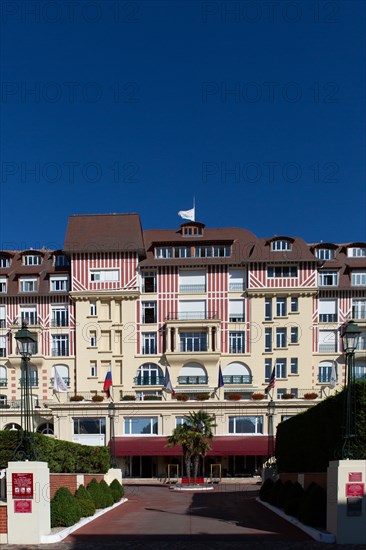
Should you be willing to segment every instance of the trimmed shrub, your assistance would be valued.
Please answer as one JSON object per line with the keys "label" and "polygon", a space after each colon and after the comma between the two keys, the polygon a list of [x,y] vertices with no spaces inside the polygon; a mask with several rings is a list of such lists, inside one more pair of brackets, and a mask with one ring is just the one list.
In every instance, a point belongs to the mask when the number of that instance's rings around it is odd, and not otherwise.
{"label": "trimmed shrub", "polygon": [[259,492],[259,496],[261,500],[265,502],[269,502],[269,496],[272,489],[274,485],[274,483],[273,479],[269,478],[267,478],[262,485]]}
{"label": "trimmed shrub", "polygon": [[287,497],[287,499],[284,505],[284,510],[286,514],[291,516],[298,517],[299,506],[304,494],[304,490],[300,483],[296,482],[293,483],[290,491]]}
{"label": "trimmed shrub", "polygon": [[51,501],[51,527],[67,527],[73,525],[79,521],[81,517],[81,514],[79,504],[77,500],[67,488],[62,487],[57,490],[54,497]]}
{"label": "trimmed shrub", "polygon": [[117,479],[115,479],[111,482],[110,486],[110,490],[111,490],[114,501],[115,502],[117,502],[121,500],[124,495],[124,489],[121,484]]}
{"label": "trimmed shrub", "polygon": [[105,507],[105,499],[104,495],[103,490],[100,485],[95,478],[93,478],[87,487],[87,491],[88,491],[95,505],[96,509],[106,508]]}
{"label": "trimmed shrub", "polygon": [[75,497],[79,504],[81,515],[83,517],[87,517],[91,516],[95,514],[96,508],[94,502],[89,493],[86,489],[84,485],[80,485],[75,493]]}
{"label": "trimmed shrub", "polygon": [[104,508],[111,506],[114,504],[114,499],[113,494],[110,487],[105,481],[106,480],[101,480],[99,484],[102,492],[103,493],[104,503]]}
{"label": "trimmed shrub", "polygon": [[269,494],[269,499],[268,501],[271,505],[276,506],[278,505],[278,497],[283,485],[283,483],[279,478],[274,484]]}
{"label": "trimmed shrub", "polygon": [[277,502],[277,506],[281,508],[284,508],[285,504],[287,501],[291,491],[293,484],[290,480],[286,480],[283,484],[278,494]]}
{"label": "trimmed shrub", "polygon": [[326,528],[326,506],[327,504],[326,491],[313,481],[306,490],[300,503],[298,516],[300,521],[306,525],[323,528]]}

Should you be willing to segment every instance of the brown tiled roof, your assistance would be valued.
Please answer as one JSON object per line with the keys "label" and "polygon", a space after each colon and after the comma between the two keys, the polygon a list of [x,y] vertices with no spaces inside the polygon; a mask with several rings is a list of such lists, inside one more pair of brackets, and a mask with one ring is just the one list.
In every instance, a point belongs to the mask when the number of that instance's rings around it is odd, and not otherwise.
{"label": "brown tiled roof", "polygon": [[64,245],[64,250],[68,253],[79,252],[136,251],[144,255],[144,244],[139,214],[108,214],[106,215],[77,215],[69,217],[68,225]]}
{"label": "brown tiled roof", "polygon": [[[302,238],[282,237],[276,237],[269,239],[257,239],[250,258],[252,261],[281,262],[310,261],[317,261],[317,259],[311,251],[308,244]],[[291,243],[291,250],[287,251],[272,251],[272,242],[277,240],[289,240]]]}

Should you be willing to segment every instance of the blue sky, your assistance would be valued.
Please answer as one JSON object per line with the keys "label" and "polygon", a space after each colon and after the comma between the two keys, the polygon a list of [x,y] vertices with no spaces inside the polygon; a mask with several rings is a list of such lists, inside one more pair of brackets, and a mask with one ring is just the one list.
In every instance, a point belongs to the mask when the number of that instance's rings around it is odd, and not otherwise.
{"label": "blue sky", "polygon": [[178,210],[190,209],[195,195],[197,219],[210,227],[230,226],[247,228],[259,237],[278,235],[300,236],[309,242],[322,241],[344,242],[366,240],[365,145],[365,3],[361,1],[219,1],[154,1],[80,0],[76,2],[49,0],[3,2],[1,9],[1,197],[0,244],[1,248],[62,247],[69,214],[139,212],[144,229],[179,227]]}

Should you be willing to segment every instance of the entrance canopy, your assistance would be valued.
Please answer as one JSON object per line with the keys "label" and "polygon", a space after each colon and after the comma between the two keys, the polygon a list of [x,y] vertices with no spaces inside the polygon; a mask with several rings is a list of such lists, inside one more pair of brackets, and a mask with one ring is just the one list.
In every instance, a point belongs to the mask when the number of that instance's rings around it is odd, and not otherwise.
{"label": "entrance canopy", "polygon": [[[178,456],[182,456],[182,449],[179,445],[171,448],[166,447],[168,441],[166,437],[118,437],[114,438],[114,450],[115,456]],[[259,436],[219,436],[214,438],[212,442],[212,448],[207,454],[207,456],[267,456],[268,452],[268,436]]]}

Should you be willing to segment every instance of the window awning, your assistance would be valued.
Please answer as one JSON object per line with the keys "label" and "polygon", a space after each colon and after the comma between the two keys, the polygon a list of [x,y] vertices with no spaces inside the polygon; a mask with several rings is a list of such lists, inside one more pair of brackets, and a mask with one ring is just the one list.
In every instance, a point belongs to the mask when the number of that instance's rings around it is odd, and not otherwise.
{"label": "window awning", "polygon": [[[114,438],[114,456],[182,456],[182,448],[178,446],[170,448],[166,446],[168,441],[166,437],[131,437],[127,436]],[[212,449],[208,452],[208,456],[267,456],[268,450],[268,436],[257,435],[253,436],[219,436],[214,438],[212,444]]]}

